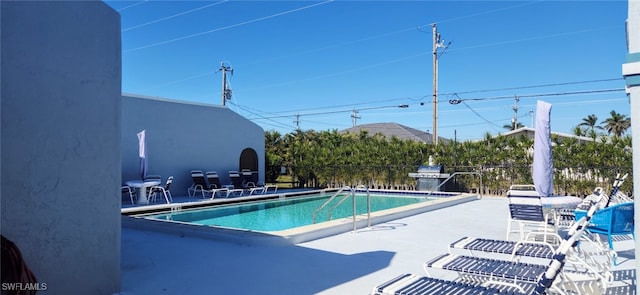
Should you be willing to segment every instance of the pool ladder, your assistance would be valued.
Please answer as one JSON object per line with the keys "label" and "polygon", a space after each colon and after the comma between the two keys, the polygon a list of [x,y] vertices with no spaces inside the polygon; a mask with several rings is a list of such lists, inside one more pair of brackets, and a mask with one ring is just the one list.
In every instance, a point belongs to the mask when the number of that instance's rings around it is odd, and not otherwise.
{"label": "pool ladder", "polygon": [[[328,209],[327,216],[328,220],[331,220],[331,212],[346,200],[350,196],[352,197],[353,211],[352,218],[353,216],[353,231],[355,232],[357,229],[356,214],[357,216],[356,202],[355,193],[359,190],[365,190],[367,194],[367,227],[371,227],[371,210],[370,193],[368,188],[364,185],[360,185],[355,188],[351,188],[350,186],[345,186],[341,188],[333,195],[313,212],[313,223],[316,224],[316,217],[318,212],[324,208],[333,200],[340,195],[343,194],[343,197],[335,205]],[[346,189],[351,193],[343,193]]]}

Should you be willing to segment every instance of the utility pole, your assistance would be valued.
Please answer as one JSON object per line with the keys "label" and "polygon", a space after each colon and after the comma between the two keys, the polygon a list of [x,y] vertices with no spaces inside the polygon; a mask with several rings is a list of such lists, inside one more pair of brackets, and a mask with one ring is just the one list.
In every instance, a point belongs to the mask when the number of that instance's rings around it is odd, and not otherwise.
{"label": "utility pole", "polygon": [[226,104],[226,100],[230,100],[232,95],[232,91],[229,87],[228,89],[227,76],[227,72],[230,72],[232,76],[233,74],[233,70],[230,66],[226,66],[224,62],[221,62],[221,66],[219,70],[220,71],[222,71],[222,105],[225,106]]}
{"label": "utility pole", "polygon": [[300,130],[299,123],[300,125],[300,115],[298,114],[296,114],[296,118],[294,122],[296,125],[296,130]]}
{"label": "utility pole", "polygon": [[515,97],[515,103],[513,107],[514,112],[514,116],[512,120],[513,131],[514,130],[516,130],[518,125],[518,120],[517,122],[518,115],[517,117],[518,109],[518,105],[519,99],[516,95]]}
{"label": "utility pole", "polygon": [[450,43],[445,46],[444,41],[440,39],[440,35],[437,31],[436,24],[434,23],[432,24],[433,38],[433,97],[432,101],[433,107],[433,136],[432,141],[434,144],[438,144],[438,58],[439,60],[438,48],[447,48]]}
{"label": "utility pole", "polygon": [[357,119],[359,119],[362,117],[357,116],[358,112],[356,109],[353,109],[351,116],[352,120],[352,124],[354,128],[357,124]]}

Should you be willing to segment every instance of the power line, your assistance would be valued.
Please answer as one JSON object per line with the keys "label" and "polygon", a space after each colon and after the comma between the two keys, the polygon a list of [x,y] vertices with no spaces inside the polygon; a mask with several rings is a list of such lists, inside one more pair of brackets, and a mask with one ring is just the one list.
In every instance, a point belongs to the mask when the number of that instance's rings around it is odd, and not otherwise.
{"label": "power line", "polygon": [[488,120],[475,111],[475,110],[466,104],[467,103],[463,101],[462,103],[468,108],[475,114],[480,118],[491,125],[493,128],[493,126],[497,126],[496,124]]}
{"label": "power line", "polygon": [[440,127],[447,128],[453,128],[469,126],[474,126],[483,123],[487,123],[492,124],[496,126],[498,126],[493,123],[500,122],[505,122],[511,119],[508,118],[504,118],[506,119],[501,119],[488,122],[486,121],[488,120],[484,120],[484,122],[476,122],[463,124],[447,125],[442,126]]}
{"label": "power line", "polygon": [[[601,93],[605,92],[624,91],[623,87],[618,89],[590,90],[581,91],[565,92],[534,94],[516,95],[520,98],[526,97],[527,98],[537,97],[570,95],[585,94]],[[313,110],[328,109],[332,108],[353,106],[357,104],[347,104],[345,105],[320,107],[309,109],[301,109],[277,112],[283,115],[271,113],[274,116],[263,117],[263,119],[270,118],[285,118],[294,116],[294,114],[285,114],[294,112],[297,113],[309,110]],[[465,99],[459,98],[455,100],[452,99],[448,101],[453,104],[458,104],[465,101],[479,101],[490,100],[513,99],[513,95],[508,96],[491,97],[475,98],[469,98]],[[340,113],[348,113],[353,111],[353,109],[344,109],[344,110],[304,113],[300,114],[301,116],[320,115]],[[398,106],[381,106],[362,108],[357,109],[358,111],[384,108],[403,107],[404,105]],[[389,102],[395,99],[390,99],[388,100],[381,100]],[[444,102],[447,100],[443,100],[439,102]],[[422,96],[427,98],[428,95]],[[583,101],[579,103],[587,103]],[[409,104],[405,105],[409,108]],[[591,102],[598,102],[597,100]],[[356,105],[362,105],[361,103]]]}
{"label": "power line", "polygon": [[[279,113],[292,113],[297,112],[314,111],[324,109],[332,109],[346,107],[354,107],[379,103],[389,103],[393,101],[407,100],[411,100],[416,101],[410,97],[404,97],[402,98],[392,98],[373,101],[360,103],[346,104],[329,106],[298,109],[282,111]],[[369,110],[375,108],[389,108],[389,106],[374,106],[372,107],[360,108],[357,110]],[[428,96],[428,94],[419,98],[422,99]]]}
{"label": "power line", "polygon": [[[510,87],[502,88],[475,90],[456,92],[442,93],[441,96],[449,96],[474,93],[494,92],[538,88],[563,86],[572,85],[594,83],[616,81],[622,80],[624,78],[607,78],[605,79],[599,79],[579,81],[562,82],[556,83]],[[301,112],[313,110],[328,109],[343,107],[351,107],[379,103],[388,103],[392,101],[410,100],[413,101],[421,101],[430,96],[428,93],[427,95],[417,96],[411,96],[396,98],[383,99],[359,103],[348,104],[328,106],[299,109],[281,111],[281,113],[294,112]],[[190,80],[207,76],[216,73],[216,71],[208,71],[208,72],[181,79],[168,82],[162,85],[147,88],[140,90],[143,91],[153,89],[160,87],[167,86]],[[514,96],[510,95],[509,96],[491,97],[486,98],[486,100],[503,99],[509,99]],[[442,100],[438,102],[448,102],[447,98]],[[476,101],[480,99],[472,99]]]}
{"label": "power line", "polygon": [[[532,98],[537,97],[560,96],[568,95],[587,94],[603,93],[612,92],[625,91],[625,88],[615,88],[613,89],[587,90],[583,91],[558,92],[552,93],[532,94],[518,95],[519,98]],[[497,100],[506,99],[512,99],[514,95],[504,96],[491,97],[473,98],[460,99],[456,93],[452,94],[459,98],[456,99],[450,99],[449,102],[451,104],[459,104],[460,102],[469,101]]]}
{"label": "power line", "polygon": [[136,29],[142,27],[146,26],[163,21],[180,16],[184,15],[204,9],[209,7],[218,5],[228,1],[230,0],[223,0],[218,2],[217,2],[203,6],[183,12],[172,15],[145,23],[131,27],[121,30],[121,32],[124,32]]}
{"label": "power line", "polygon": [[130,5],[119,9],[116,11],[120,12],[132,7],[134,7],[141,4],[145,4],[143,3],[150,1],[148,0],[143,0],[145,1],[141,1]]}
{"label": "power line", "polygon": [[[260,114],[257,113],[250,110],[250,109],[234,103],[235,102],[229,101],[228,103],[235,106],[244,111],[259,117],[261,119],[267,120],[278,126],[278,127],[289,128],[290,126],[274,120],[272,120],[272,118],[265,117]],[[267,124],[269,123],[264,123]]]}
{"label": "power line", "polygon": [[[327,111],[323,112],[316,112],[300,114],[295,114],[298,116],[309,116],[324,115],[328,114],[345,113],[353,113],[354,110],[358,111],[357,112],[365,110],[379,109],[388,108],[408,108],[409,106],[408,104],[405,104],[401,105],[396,105],[384,106],[372,107],[356,109],[346,110]],[[279,116],[267,117],[264,118],[279,118],[290,117],[294,115],[280,115]]]}
{"label": "power line", "polygon": [[250,20],[231,25],[226,26],[202,32],[192,34],[168,40],[158,42],[134,48],[122,51],[126,53],[170,43],[187,39],[228,29],[264,20],[273,18],[284,15],[303,10],[328,3],[335,0],[328,0],[323,2],[317,3],[294,9],[289,10],[271,15]]}
{"label": "power line", "polygon": [[[477,125],[483,123],[487,123],[491,125],[501,127],[494,123],[501,122],[507,122],[512,118],[504,118],[501,119],[490,121],[483,119],[483,122],[478,122],[461,124],[447,125],[440,126],[441,128],[446,129],[464,127]],[[553,103],[557,106],[561,105],[590,104],[608,102],[620,101],[624,101],[629,100],[626,98],[622,98],[618,99],[613,99],[597,100],[583,101],[569,102]],[[350,125],[346,124],[332,124],[332,123],[308,120],[304,122],[323,124],[327,125],[338,126],[346,128]],[[431,129],[433,126],[425,126],[421,127],[414,127],[419,130],[426,129]],[[490,110],[497,109],[497,107],[493,107],[489,108],[480,108],[485,111]],[[247,118],[253,120],[270,119],[263,116],[263,118]],[[517,117],[522,118],[530,116],[530,115],[526,113]],[[462,110],[449,110],[443,112],[458,112]],[[289,115],[287,116],[278,116],[281,117],[291,117],[295,115]],[[481,109],[475,108],[474,109],[476,112]],[[535,105],[522,105],[529,107]]]}
{"label": "power line", "polygon": [[501,45],[510,44],[528,41],[543,39],[558,37],[582,33],[592,32],[606,29],[615,28],[619,28],[619,26],[605,26],[607,27],[592,28],[569,32],[563,32],[555,34],[551,34],[540,36],[525,38],[521,39],[501,41],[497,42],[478,45],[459,48],[453,49],[450,51],[454,51],[472,49]]}
{"label": "power line", "polygon": [[441,94],[444,95],[465,94],[474,93],[491,92],[513,90],[517,90],[535,88],[562,86],[579,84],[594,83],[600,82],[619,81],[623,80],[624,78],[621,77],[617,78],[602,79],[581,81],[566,82],[546,84],[527,86],[523,86],[502,88],[479,90],[467,91],[451,93]]}
{"label": "power line", "polygon": [[[251,120],[271,120],[277,118],[288,118],[295,117],[300,118],[300,116],[315,115],[324,115],[353,112],[353,110],[344,109],[346,110],[322,112],[318,112],[303,114],[276,115],[273,113],[269,113],[275,116],[266,116],[260,115],[254,112],[249,112],[251,113],[260,117],[261,118],[247,118]],[[477,109],[472,108],[463,101],[460,101],[470,110],[486,123],[490,124],[497,131],[502,127],[495,124],[497,122],[508,121],[510,118],[491,121],[485,118],[478,113]],[[602,103],[604,102],[623,101],[627,98],[622,98],[620,99],[592,100],[588,101],[567,102],[555,103],[555,105],[565,105]],[[461,127],[473,125],[477,125],[477,123],[471,123],[467,124],[447,125],[441,127],[446,128]],[[308,122],[326,124],[328,124],[327,122],[321,122],[305,120]],[[530,116],[527,114],[517,116],[520,118]],[[494,107],[492,108],[481,108],[485,110],[497,109]],[[445,112],[459,112],[459,110],[450,110]],[[523,105],[523,107],[528,107],[533,105]],[[431,125],[426,129],[432,129]],[[383,108],[381,107],[373,107],[373,109],[378,108]],[[513,99],[513,95],[508,98]],[[345,124],[341,124],[340,126],[345,126]],[[243,110],[248,108],[242,107]],[[329,124],[333,125],[338,126],[337,124]],[[391,106],[387,106],[388,109]]]}

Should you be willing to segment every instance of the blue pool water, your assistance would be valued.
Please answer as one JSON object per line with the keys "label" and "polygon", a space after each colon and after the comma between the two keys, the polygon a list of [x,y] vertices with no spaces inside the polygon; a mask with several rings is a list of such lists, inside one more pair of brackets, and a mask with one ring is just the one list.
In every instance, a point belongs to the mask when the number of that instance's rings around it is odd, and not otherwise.
{"label": "blue pool water", "polygon": [[[313,224],[313,212],[332,196],[329,193],[310,197],[300,197],[287,200],[276,200],[198,209],[179,212],[147,216],[147,218],[185,222],[197,224],[261,231],[278,231]],[[430,200],[429,198],[404,195],[377,195],[371,194],[371,212],[398,207]],[[331,220],[353,216],[353,205],[351,196],[331,212]],[[340,201],[343,196],[339,196],[316,214],[316,223],[328,221],[328,210]],[[356,194],[357,214],[366,214],[367,210],[366,194]]]}

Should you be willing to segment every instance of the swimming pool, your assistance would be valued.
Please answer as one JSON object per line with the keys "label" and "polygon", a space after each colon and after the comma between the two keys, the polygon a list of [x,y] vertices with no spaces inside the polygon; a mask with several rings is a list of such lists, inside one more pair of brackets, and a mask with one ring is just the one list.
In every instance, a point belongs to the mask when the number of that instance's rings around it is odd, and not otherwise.
{"label": "swimming pool", "polygon": [[[185,203],[164,204],[137,208],[122,208],[122,225],[126,227],[155,231],[178,235],[204,238],[249,245],[287,245],[300,243],[338,234],[365,228],[369,223],[373,225],[478,199],[478,195],[461,193],[436,193],[429,195],[424,192],[406,191],[371,191],[371,215],[366,214],[366,193],[358,193],[356,197],[357,215],[354,219],[352,212],[352,201],[350,197],[332,211],[330,221],[327,212],[341,197],[337,198],[316,215],[317,222],[313,224],[313,212],[330,196],[334,194],[336,190],[316,190],[318,191],[277,194]],[[225,202],[235,202],[235,204],[220,204]]]}
{"label": "swimming pool", "polygon": [[[332,220],[353,216],[353,203],[349,192],[346,200],[342,200],[345,196],[339,195],[319,211],[316,212],[333,194],[322,194],[317,196],[303,197],[286,200],[259,201],[250,203],[189,210],[185,212],[173,212],[165,214],[153,215],[146,217],[153,219],[167,220],[212,226],[219,226],[240,229],[263,231],[279,231],[314,224],[314,212],[316,213],[315,223],[325,222],[329,220],[329,216]],[[371,212],[374,212],[427,201],[435,199],[421,196],[402,196],[378,194],[370,195]],[[367,193],[356,193],[356,214],[367,214]]]}

